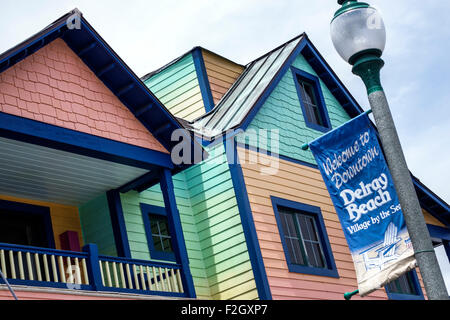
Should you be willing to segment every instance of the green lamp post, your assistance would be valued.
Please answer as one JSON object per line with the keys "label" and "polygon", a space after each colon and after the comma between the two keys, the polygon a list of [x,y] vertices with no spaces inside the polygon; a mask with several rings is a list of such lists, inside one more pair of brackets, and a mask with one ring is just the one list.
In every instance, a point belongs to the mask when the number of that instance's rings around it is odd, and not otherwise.
{"label": "green lamp post", "polygon": [[[445,300],[449,298],[433,247],[431,240],[406,162],[394,123],[387,100],[380,81],[380,71],[385,64],[381,57],[384,50],[386,41],[386,32],[383,20],[379,12],[368,4],[354,0],[338,0],[338,4],[343,5],[335,14],[331,23],[331,37],[335,48],[341,57],[353,66],[352,72],[360,77],[366,86],[369,100],[385,155],[399,199],[414,250],[416,259],[423,279],[428,298],[432,300]],[[355,292],[347,294],[346,298],[350,298]]]}

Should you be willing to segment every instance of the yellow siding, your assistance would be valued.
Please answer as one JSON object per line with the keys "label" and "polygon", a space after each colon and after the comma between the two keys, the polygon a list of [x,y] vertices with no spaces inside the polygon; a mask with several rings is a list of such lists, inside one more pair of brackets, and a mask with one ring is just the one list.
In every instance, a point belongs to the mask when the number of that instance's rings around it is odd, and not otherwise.
{"label": "yellow siding", "polygon": [[55,242],[56,249],[61,249],[60,241],[59,236],[66,231],[75,231],[78,233],[80,244],[80,246],[83,246],[82,233],[78,211],[78,208],[76,207],[69,206],[46,202],[32,200],[19,198],[8,196],[0,195],[0,200],[4,200],[29,204],[47,207],[49,207],[50,211]]}
{"label": "yellow siding", "polygon": [[439,221],[425,210],[423,208],[422,210],[424,215],[425,221],[428,224],[437,226],[446,228],[446,226]]}
{"label": "yellow siding", "polygon": [[202,50],[203,57],[210,85],[211,90],[215,105],[216,105],[232,85],[242,73],[244,71],[244,67],[224,58],[206,50]]}

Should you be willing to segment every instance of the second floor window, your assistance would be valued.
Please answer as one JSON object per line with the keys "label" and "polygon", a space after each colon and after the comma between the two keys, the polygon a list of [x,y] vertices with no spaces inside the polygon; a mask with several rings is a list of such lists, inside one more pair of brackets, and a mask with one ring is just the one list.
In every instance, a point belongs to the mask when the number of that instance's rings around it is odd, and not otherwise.
{"label": "second floor window", "polygon": [[171,241],[171,237],[169,231],[167,218],[165,217],[154,215],[149,215],[150,224],[151,228],[151,233],[155,250],[163,252],[173,252]]}
{"label": "second floor window", "polygon": [[322,117],[321,117],[318,103],[316,97],[315,89],[311,84],[301,80],[302,79],[298,79],[300,88],[300,93],[305,110],[305,116],[309,122],[321,126],[325,126]]}
{"label": "second floor window", "polygon": [[313,75],[296,68],[292,67],[292,71],[294,76],[294,80],[298,95],[306,126],[312,129],[324,132],[326,132],[331,129],[331,125],[322,92],[319,78]]}

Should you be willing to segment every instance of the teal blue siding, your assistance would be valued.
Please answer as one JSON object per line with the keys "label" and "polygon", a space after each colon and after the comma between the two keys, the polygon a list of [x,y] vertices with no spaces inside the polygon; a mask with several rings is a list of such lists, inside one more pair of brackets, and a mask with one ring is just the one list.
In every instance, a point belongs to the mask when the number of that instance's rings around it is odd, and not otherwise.
{"label": "teal blue siding", "polygon": [[90,201],[79,208],[79,213],[83,236],[83,242],[86,244],[97,244],[100,255],[117,256],[117,252],[115,242],[109,209],[106,194],[104,194]]}
{"label": "teal blue siding", "polygon": [[[272,129],[279,129],[279,153],[284,156],[314,164],[317,164],[310,151],[304,151],[300,148],[302,144],[309,142],[324,134],[319,131],[307,127],[305,121],[296,89],[292,72],[289,68],[286,73],[267,99],[250,124],[247,130]],[[321,87],[331,124],[333,129],[350,120],[349,116],[329,90],[324,83],[320,81]],[[302,55],[299,55],[291,65],[295,67],[318,77],[318,76]],[[238,137],[238,142],[244,142],[243,137]],[[269,151],[272,151],[270,145],[269,140]]]}

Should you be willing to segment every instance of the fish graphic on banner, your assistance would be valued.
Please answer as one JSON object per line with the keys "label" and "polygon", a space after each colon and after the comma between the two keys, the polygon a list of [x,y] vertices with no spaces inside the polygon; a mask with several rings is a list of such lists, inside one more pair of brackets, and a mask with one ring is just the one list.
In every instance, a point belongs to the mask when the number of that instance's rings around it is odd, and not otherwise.
{"label": "fish graphic on banner", "polygon": [[416,267],[416,262],[410,238],[392,179],[375,131],[371,124],[367,114],[363,114],[312,142],[309,146],[314,155],[338,215],[354,261],[357,277],[360,296],[364,296],[378,289],[397,278],[406,272]]}

